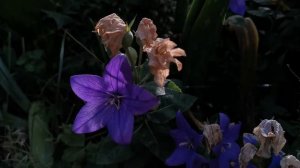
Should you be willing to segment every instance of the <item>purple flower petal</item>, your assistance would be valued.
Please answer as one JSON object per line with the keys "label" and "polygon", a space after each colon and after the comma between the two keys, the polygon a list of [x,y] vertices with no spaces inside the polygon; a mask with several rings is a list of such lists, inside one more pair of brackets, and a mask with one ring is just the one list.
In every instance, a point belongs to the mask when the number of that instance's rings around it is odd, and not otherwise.
{"label": "purple flower petal", "polygon": [[102,128],[106,125],[108,120],[110,120],[111,114],[115,113],[114,109],[104,105],[104,101],[103,100],[101,104],[101,102],[93,103],[95,102],[86,103],[81,109],[77,115],[74,122],[72,130],[76,133],[88,133],[96,131]]}
{"label": "purple flower petal", "polygon": [[189,159],[194,152],[187,149],[188,148],[181,147],[177,147],[179,148],[176,148],[174,152],[171,155],[166,161],[165,164],[169,166],[177,166],[183,164],[188,160],[186,159]]}
{"label": "purple flower petal", "polygon": [[83,100],[88,102],[91,101],[97,101],[100,99],[105,98],[108,96],[102,91],[105,90],[106,86],[102,78],[96,75],[75,75],[70,78],[71,87],[74,92],[77,96]]}
{"label": "purple flower petal", "polygon": [[232,12],[239,15],[243,16],[245,14],[246,10],[246,5],[245,0],[230,0],[229,7]]}
{"label": "purple flower petal", "polygon": [[118,54],[110,60],[110,61],[106,66],[105,71],[103,75],[104,80],[110,85],[107,89],[108,90],[114,92],[119,92],[124,90],[125,84],[130,83],[132,83],[132,74],[130,66],[126,57],[124,54]]}
{"label": "purple flower petal", "polygon": [[202,156],[194,152],[193,152],[192,156],[189,158],[187,164],[186,162],[186,167],[189,168],[199,168],[203,167],[207,165],[208,167],[208,160],[206,159]]}
{"label": "purple flower petal", "polygon": [[240,122],[239,124],[230,124],[228,129],[226,133],[223,137],[225,141],[230,142],[236,141],[238,139],[240,131],[241,126]]}
{"label": "purple flower petal", "polygon": [[110,135],[114,141],[120,144],[128,144],[131,142],[133,129],[134,123],[134,116],[128,112],[126,105],[123,104],[118,111],[115,111],[112,115],[111,119],[109,120],[107,125],[108,129]]}
{"label": "purple flower petal", "polygon": [[223,113],[219,113],[220,127],[223,132],[227,131],[230,121],[229,117],[225,114]]}
{"label": "purple flower petal", "polygon": [[187,136],[188,136],[190,141],[192,141],[192,143],[195,147],[199,146],[203,137],[203,136],[199,134],[191,128],[189,124],[184,117],[181,112],[177,112],[176,119],[176,123],[178,128],[182,129],[182,131],[186,132]]}
{"label": "purple flower petal", "polygon": [[236,166],[237,164],[238,166],[238,159],[240,151],[240,148],[238,144],[234,143],[229,143],[231,144],[223,145],[224,150],[225,151],[221,153],[219,157],[219,166],[223,168],[223,167],[225,168],[229,168],[230,166],[230,162],[234,162]]}
{"label": "purple flower petal", "polygon": [[147,112],[157,105],[158,105],[159,101],[159,99],[151,93],[148,91],[138,86],[129,84],[127,85],[126,86],[127,90],[125,91],[128,92],[124,95],[125,97],[123,101],[133,113],[133,114],[138,115],[145,114],[143,113]]}

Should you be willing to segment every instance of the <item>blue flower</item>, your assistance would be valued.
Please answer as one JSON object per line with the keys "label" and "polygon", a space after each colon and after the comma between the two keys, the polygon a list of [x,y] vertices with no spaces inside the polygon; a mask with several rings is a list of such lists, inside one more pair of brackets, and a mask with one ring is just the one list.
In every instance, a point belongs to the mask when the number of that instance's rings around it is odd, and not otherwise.
{"label": "blue flower", "polygon": [[239,167],[238,163],[238,159],[240,151],[240,147],[239,146],[235,141],[238,139],[240,130],[241,124],[236,124],[230,123],[230,120],[228,116],[223,113],[219,113],[220,121],[220,127],[222,131],[222,138],[221,142],[214,147],[212,149],[214,153],[218,156],[217,160],[219,167],[225,168],[234,167]]}
{"label": "blue flower", "polygon": [[204,164],[208,164],[208,161],[203,157],[197,153],[196,154],[196,149],[200,146],[203,136],[192,129],[188,123],[180,112],[178,112],[176,117],[177,129],[171,131],[170,133],[173,138],[175,142],[177,147],[173,153],[171,155],[166,161],[166,165],[171,166],[176,166],[180,165],[185,164],[187,168],[196,168],[200,167]]}
{"label": "blue flower", "polygon": [[237,14],[243,16],[245,13],[246,9],[246,5],[245,0],[230,0],[229,5],[230,10],[235,14]]}
{"label": "blue flower", "polygon": [[140,115],[145,113],[157,105],[159,101],[154,95],[140,87],[132,83],[132,73],[127,58],[122,54],[118,54],[117,56],[113,57],[107,65],[104,72],[103,77],[92,75],[76,75],[71,77],[70,81],[72,89],[77,96],[87,103],[80,109],[80,110],[75,119],[72,130],[76,133],[88,133],[96,131],[107,126],[109,134],[116,143],[123,144],[127,144],[131,142],[134,123],[134,115]]}

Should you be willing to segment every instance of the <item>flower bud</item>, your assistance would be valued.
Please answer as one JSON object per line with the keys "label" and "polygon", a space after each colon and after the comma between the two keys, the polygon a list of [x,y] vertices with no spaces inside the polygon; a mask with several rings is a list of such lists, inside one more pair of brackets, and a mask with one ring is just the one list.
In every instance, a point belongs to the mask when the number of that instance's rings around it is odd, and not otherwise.
{"label": "flower bud", "polygon": [[214,146],[218,144],[220,141],[221,143],[222,138],[222,134],[220,126],[217,124],[206,124],[205,126],[204,124],[203,134],[207,140],[208,145],[210,149]]}
{"label": "flower bud", "polygon": [[239,155],[239,158],[240,168],[247,168],[248,163],[251,159],[252,160],[256,153],[257,149],[254,145],[250,143],[246,143],[241,149],[241,151]]}
{"label": "flower bud", "polygon": [[132,42],[134,37],[133,38],[133,33],[130,31],[126,32],[126,33],[123,38],[122,43],[123,48],[127,48],[131,46]]}

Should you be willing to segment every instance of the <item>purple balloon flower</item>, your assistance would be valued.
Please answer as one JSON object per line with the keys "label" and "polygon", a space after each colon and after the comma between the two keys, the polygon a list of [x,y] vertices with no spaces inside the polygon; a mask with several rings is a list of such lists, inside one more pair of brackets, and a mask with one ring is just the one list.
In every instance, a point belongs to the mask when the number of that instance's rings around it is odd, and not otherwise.
{"label": "purple balloon flower", "polygon": [[238,159],[240,151],[240,147],[239,146],[235,141],[238,139],[240,130],[241,124],[236,124],[230,123],[230,120],[228,116],[223,113],[219,113],[220,121],[220,127],[222,131],[222,141],[217,145],[213,148],[213,152],[218,156],[217,161],[219,165],[219,167],[225,168],[234,167],[239,167],[238,163]]}
{"label": "purple balloon flower", "polygon": [[234,13],[242,16],[245,14],[246,9],[246,5],[245,0],[230,0],[229,5],[230,10]]}
{"label": "purple balloon flower", "polygon": [[187,168],[195,168],[202,167],[203,165],[208,163],[208,162],[205,158],[200,155],[196,153],[196,148],[200,146],[203,136],[199,134],[195,131],[193,130],[180,112],[178,112],[176,118],[176,122],[178,129],[172,130],[170,133],[173,138],[175,142],[177,147],[173,153],[171,155],[166,161],[166,165],[171,166],[177,166],[185,163]]}
{"label": "purple balloon flower", "polygon": [[133,83],[131,70],[126,56],[122,54],[118,54],[117,56],[113,57],[107,65],[104,72],[103,77],[92,75],[76,75],[71,77],[70,81],[72,89],[77,96],[87,103],[82,107],[77,115],[72,128],[75,133],[88,133],[96,131],[106,126],[108,129],[109,134],[116,143],[123,144],[127,144],[131,142],[134,123],[134,115],[140,115],[145,113],[157,105],[159,101],[154,95]]}

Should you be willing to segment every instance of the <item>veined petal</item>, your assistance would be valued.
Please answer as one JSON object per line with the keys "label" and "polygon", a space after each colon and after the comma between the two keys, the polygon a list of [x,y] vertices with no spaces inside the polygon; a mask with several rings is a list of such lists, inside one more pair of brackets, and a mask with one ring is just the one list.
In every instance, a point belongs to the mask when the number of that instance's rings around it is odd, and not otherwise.
{"label": "veined petal", "polygon": [[126,85],[126,92],[124,100],[123,98],[123,102],[128,108],[128,110],[134,112],[131,114],[139,115],[143,114],[146,112],[147,112],[159,104],[159,99],[151,93],[143,88],[140,87],[136,85],[131,84],[127,84],[129,85]]}
{"label": "veined petal", "polygon": [[121,144],[128,144],[131,142],[133,130],[134,122],[134,118],[133,114],[129,113],[127,108],[126,105],[123,104],[118,111],[114,111],[110,120],[107,124],[108,130],[110,135],[115,142]]}
{"label": "veined petal", "polygon": [[191,156],[193,152],[194,151],[191,151],[186,148],[182,147],[179,147],[175,149],[175,150],[165,162],[166,165],[171,166],[176,166],[186,163],[187,161]]}
{"label": "veined petal", "polygon": [[100,99],[106,98],[107,96],[107,94],[103,92],[106,90],[106,85],[104,81],[100,76],[94,75],[73,75],[75,76],[71,76],[70,80],[71,86],[72,89],[77,96],[83,100],[89,102],[93,101],[97,101]]}
{"label": "veined petal", "polygon": [[118,54],[110,60],[110,61],[106,66],[105,71],[103,75],[105,82],[110,86],[106,89],[113,92],[118,92],[124,90],[124,84],[131,83],[132,83],[132,74],[130,66],[128,61],[125,55],[123,54]]}
{"label": "veined petal", "polygon": [[98,103],[93,102],[89,102],[84,105],[76,116],[72,129],[75,133],[88,133],[96,131],[104,127],[110,119],[112,114],[115,112],[113,107],[105,105],[105,101],[101,101],[103,102],[96,102]]}

